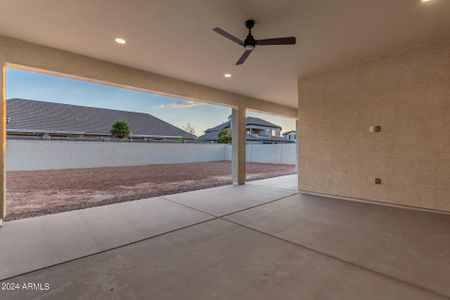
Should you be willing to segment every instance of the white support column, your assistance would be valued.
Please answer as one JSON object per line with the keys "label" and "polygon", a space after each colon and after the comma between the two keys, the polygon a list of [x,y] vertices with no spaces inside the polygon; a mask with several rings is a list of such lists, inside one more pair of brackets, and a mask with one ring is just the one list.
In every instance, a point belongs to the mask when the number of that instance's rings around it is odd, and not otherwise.
{"label": "white support column", "polygon": [[245,184],[246,176],[246,112],[244,107],[239,107],[239,109],[232,108],[231,126],[232,132],[232,176],[233,184],[237,185],[241,185]]}

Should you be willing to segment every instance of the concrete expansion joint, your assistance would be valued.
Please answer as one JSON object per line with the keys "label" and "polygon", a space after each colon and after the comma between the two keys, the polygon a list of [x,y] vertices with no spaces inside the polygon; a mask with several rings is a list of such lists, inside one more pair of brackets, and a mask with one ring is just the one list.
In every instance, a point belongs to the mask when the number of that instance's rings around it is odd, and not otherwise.
{"label": "concrete expansion joint", "polygon": [[8,277],[0,278],[0,282],[10,280],[18,277],[36,272],[47,269],[53,267],[80,260],[100,254],[106,253],[111,251],[135,244],[158,237],[185,229],[211,221],[218,218],[211,218],[213,219],[208,219],[201,221],[185,226],[154,235],[131,242],[120,245],[106,249],[93,253],[72,259],[57,263],[44,267],[25,272],[15,275]]}
{"label": "concrete expansion joint", "polygon": [[450,297],[425,287],[419,285],[390,275],[385,273],[374,270],[352,262],[313,248],[311,248],[302,244],[291,241],[268,233],[233,221],[232,220],[219,218],[220,219],[247,229],[267,236],[290,244],[304,249],[326,257],[330,258],[351,266],[389,279],[400,283],[406,285],[419,289],[437,296],[442,297],[446,299],[450,299]]}
{"label": "concrete expansion joint", "polygon": [[221,219],[227,221],[221,218],[235,213],[236,213],[260,206],[266,204],[281,200],[295,194],[293,194],[261,204],[257,205],[228,214],[221,216],[215,216],[209,213],[203,211],[183,204],[169,199],[165,197],[161,196],[160,198],[177,205],[185,207],[202,213],[207,215],[211,217],[211,218],[185,226],[148,237],[144,238],[138,240],[113,247],[93,253],[72,259],[40,268],[18,274],[9,277],[1,278],[0,277],[0,281],[4,281],[8,280],[43,270],[53,267],[76,261],[86,258],[101,254],[121,248],[135,244],[158,237],[185,229],[199,225],[205,223],[216,220]]}
{"label": "concrete expansion joint", "polygon": [[430,289],[414,283],[392,276],[388,274],[371,269],[350,261],[346,260],[325,252],[289,240],[239,223],[226,218],[227,217],[232,215],[283,200],[294,195],[298,194],[298,192],[291,192],[293,193],[285,196],[236,211],[218,216],[212,214],[204,211],[167,198],[163,196],[159,197],[168,202],[188,208],[212,217],[202,221],[165,232],[148,237],[139,240],[103,250],[98,252],[62,262],[9,277],[0,279],[0,281],[10,280],[24,275],[29,274],[79,260],[101,254],[135,244],[158,237],[202,224],[217,220],[221,220],[266,236],[292,245],[306,250],[332,259],[351,266],[397,282],[404,285],[407,285],[445,299],[450,299],[450,297]]}
{"label": "concrete expansion joint", "polygon": [[222,220],[252,231],[290,244],[304,249],[323,256],[336,260],[342,263],[347,264],[351,266],[389,279],[424,291],[446,299],[450,299],[450,297],[430,289],[414,283],[392,276],[388,274],[371,269],[350,261],[346,260],[325,252],[320,251],[316,249],[271,234],[239,223],[226,218],[226,217],[261,206],[267,205],[271,203],[277,202],[294,195],[299,193],[297,192],[292,194],[263,203],[243,209],[230,213],[219,216],[215,216],[211,214],[201,210],[180,203],[163,197],[160,197],[172,203],[181,205],[187,208],[193,209],[199,212],[215,217],[206,221],[207,222],[218,220]]}
{"label": "concrete expansion joint", "polygon": [[288,197],[290,197],[299,193],[295,192],[294,193],[272,200],[262,203],[246,208],[219,216],[216,216],[212,214],[196,208],[180,203],[170,199],[163,197],[165,196],[160,196],[160,198],[164,198],[163,199],[172,203],[180,205],[187,208],[192,209],[205,214],[209,215],[210,216],[215,218],[213,219],[221,219],[228,216],[242,212],[248,210],[265,205],[282,200]]}

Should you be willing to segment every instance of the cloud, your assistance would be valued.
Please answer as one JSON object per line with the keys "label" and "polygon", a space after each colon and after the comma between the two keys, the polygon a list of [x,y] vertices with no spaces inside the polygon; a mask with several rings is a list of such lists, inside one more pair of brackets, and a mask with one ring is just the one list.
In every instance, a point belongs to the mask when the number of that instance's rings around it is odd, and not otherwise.
{"label": "cloud", "polygon": [[175,108],[173,109],[182,108],[192,107],[204,104],[189,100],[184,100],[186,101],[180,101],[167,104],[161,104],[158,108],[162,109],[169,108]]}

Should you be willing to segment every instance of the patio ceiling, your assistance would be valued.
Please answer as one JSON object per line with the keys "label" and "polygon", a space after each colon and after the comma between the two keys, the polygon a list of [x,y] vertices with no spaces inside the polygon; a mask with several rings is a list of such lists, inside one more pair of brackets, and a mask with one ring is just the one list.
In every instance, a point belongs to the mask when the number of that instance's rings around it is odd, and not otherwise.
{"label": "patio ceiling", "polygon": [[[449,35],[450,31],[450,0],[433,0],[423,4],[420,0],[313,0],[281,1],[263,0],[225,0],[221,1],[201,0],[160,0],[156,1],[140,0],[98,0],[94,1],[48,0],[33,1],[19,0],[2,0],[0,4],[0,9],[3,13],[0,19],[0,34],[129,66],[160,74],[290,106],[297,107],[297,78],[360,59],[371,57]],[[297,35],[297,45],[293,47],[259,47],[243,66],[235,67],[235,62],[244,50],[212,32],[212,27],[219,26],[240,37],[247,33],[242,23],[248,18],[254,18],[257,22],[254,32],[256,38]],[[114,42],[115,37],[123,37],[129,42],[125,45],[119,45]],[[224,79],[224,73],[232,73],[232,79]]]}

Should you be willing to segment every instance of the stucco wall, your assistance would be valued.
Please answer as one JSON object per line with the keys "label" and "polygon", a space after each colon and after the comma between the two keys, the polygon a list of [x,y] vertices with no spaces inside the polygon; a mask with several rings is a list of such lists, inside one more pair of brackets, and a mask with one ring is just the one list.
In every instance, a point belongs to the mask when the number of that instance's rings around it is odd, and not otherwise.
{"label": "stucco wall", "polygon": [[[300,151],[300,168],[299,184],[302,191],[397,204],[437,210],[450,211],[450,38],[354,64],[307,78],[300,78],[298,84],[299,89]],[[381,125],[381,133],[369,133],[369,126]],[[382,178],[382,185],[374,185],[374,177]]]}
{"label": "stucco wall", "polygon": [[[126,166],[154,164],[167,164],[230,160],[232,154],[231,145],[215,144],[147,143],[87,142],[74,141],[53,141],[7,140],[6,171],[41,170],[79,168]],[[286,164],[295,164],[296,149],[294,145],[283,145],[247,145],[247,161]]]}
{"label": "stucco wall", "polygon": [[[296,144],[246,144],[246,161],[249,162],[273,163],[282,164],[290,164],[295,165],[297,160],[296,153]],[[228,145],[226,152],[226,159],[231,161],[231,145]]]}
{"label": "stucco wall", "polygon": [[38,170],[103,167],[145,165],[149,164],[182,163],[209,161],[219,161],[225,159],[225,145],[203,144],[154,143],[129,143],[95,142],[55,141],[42,141],[8,140],[7,143],[6,166],[7,171],[24,170]]}

